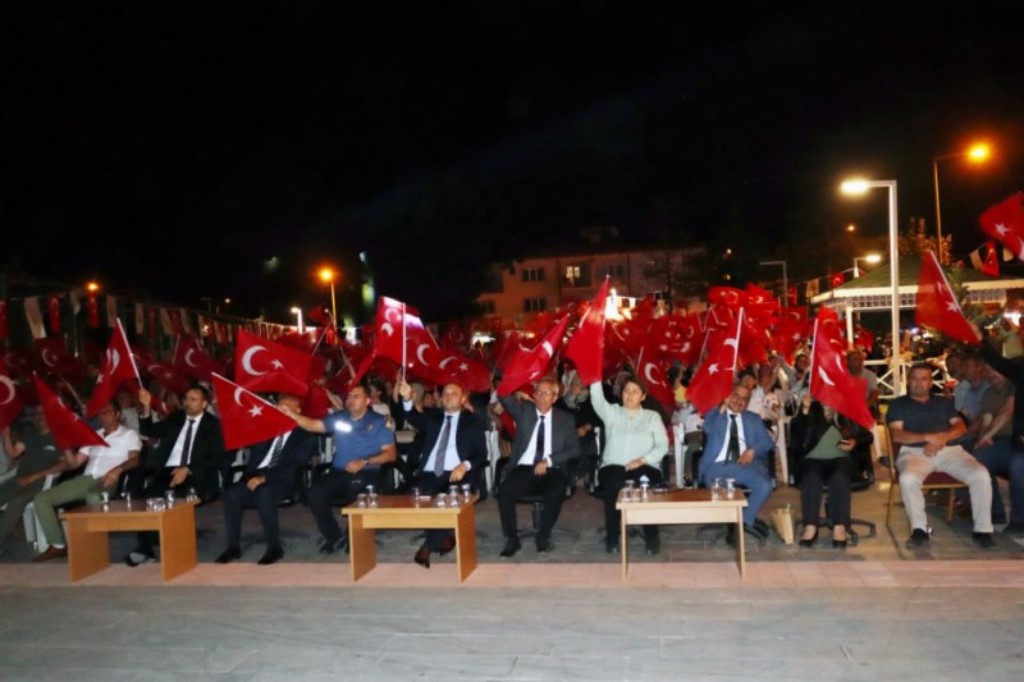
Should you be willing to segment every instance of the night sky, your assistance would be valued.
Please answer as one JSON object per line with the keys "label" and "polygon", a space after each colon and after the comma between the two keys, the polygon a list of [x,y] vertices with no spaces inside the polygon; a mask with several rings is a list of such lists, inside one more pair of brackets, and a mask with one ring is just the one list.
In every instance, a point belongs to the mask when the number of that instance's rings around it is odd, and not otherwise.
{"label": "night sky", "polygon": [[952,161],[942,163],[943,224],[960,256],[984,240],[973,223],[984,207],[1024,186],[1023,3],[811,3],[802,9],[785,9],[794,3],[720,3],[510,2],[238,2],[6,3],[0,11],[3,147],[0,261],[10,270],[70,283],[98,277],[110,292],[137,291],[155,299],[199,306],[201,296],[233,297],[236,312],[287,321],[289,305],[327,300],[311,273],[318,263],[333,262],[345,270],[339,294],[346,302],[359,284],[358,253],[365,250],[379,293],[406,299],[434,320],[462,313],[480,287],[484,264],[534,254],[585,249],[580,229],[616,225],[621,236],[599,248],[704,244],[736,247],[742,261],[786,257],[793,277],[826,274],[820,249],[852,221],[866,240],[886,234],[883,190],[858,203],[838,196],[835,186],[850,172],[900,181],[900,222],[919,214],[934,223],[931,157],[959,150],[976,134],[991,139],[998,156],[983,170]]}

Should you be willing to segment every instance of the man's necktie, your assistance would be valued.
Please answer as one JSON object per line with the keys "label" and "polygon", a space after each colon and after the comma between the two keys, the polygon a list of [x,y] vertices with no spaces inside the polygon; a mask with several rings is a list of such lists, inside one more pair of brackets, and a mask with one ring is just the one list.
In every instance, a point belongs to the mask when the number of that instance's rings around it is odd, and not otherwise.
{"label": "man's necktie", "polygon": [[190,463],[190,458],[193,435],[194,419],[188,419],[188,425],[185,434],[181,459],[181,466],[188,466]]}
{"label": "man's necktie", "polygon": [[451,430],[451,415],[445,416],[445,423],[441,433],[437,449],[435,454],[434,471],[435,476],[439,478],[443,476],[445,469],[445,462]]}
{"label": "man's necktie", "polygon": [[284,435],[279,435],[275,440],[271,448],[271,456],[267,468],[274,468],[279,463],[283,449],[284,441]]}
{"label": "man's necktie", "polygon": [[534,460],[535,464],[539,463],[544,457],[545,449],[545,416],[541,415],[538,427],[536,441],[536,448]]}
{"label": "man's necktie", "polygon": [[740,453],[740,449],[739,434],[737,421],[737,415],[730,414],[729,438],[726,456],[726,461],[734,461],[738,460]]}

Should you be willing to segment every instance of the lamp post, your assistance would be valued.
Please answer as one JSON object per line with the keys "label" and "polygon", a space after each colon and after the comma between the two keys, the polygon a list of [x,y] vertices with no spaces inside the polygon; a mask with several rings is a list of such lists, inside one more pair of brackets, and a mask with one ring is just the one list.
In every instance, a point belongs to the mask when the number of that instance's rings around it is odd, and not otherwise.
{"label": "lamp post", "polygon": [[982,164],[991,157],[991,147],[986,143],[980,142],[973,145],[965,151],[946,154],[933,157],[933,180],[935,201],[936,223],[940,263],[942,259],[942,230],[938,165],[940,161],[957,158],[966,157],[974,164]]}
{"label": "lamp post", "polygon": [[899,271],[897,197],[898,191],[896,180],[868,180],[859,179],[844,181],[839,188],[842,193],[850,195],[861,195],[874,188],[888,188],[889,238],[892,354],[890,361],[893,377],[893,386],[896,397],[904,394],[903,374],[901,365],[899,313],[900,309],[899,288]]}
{"label": "lamp post", "polygon": [[303,316],[302,309],[298,307],[293,306],[289,311],[297,316],[297,326],[299,335],[304,333]]}
{"label": "lamp post", "polygon": [[772,260],[770,261],[759,261],[758,266],[764,266],[779,265],[782,269],[782,273],[783,291],[782,300],[787,306],[789,301],[788,294],[788,287],[787,264],[785,260]]}
{"label": "lamp post", "polygon": [[876,253],[872,253],[861,257],[855,257],[853,260],[853,275],[855,279],[861,275],[858,267],[858,262],[864,262],[871,265],[875,265],[881,262],[882,256]]}
{"label": "lamp post", "polygon": [[330,267],[324,267],[320,269],[318,274],[321,280],[329,284],[331,293],[332,320],[336,325],[337,323],[336,300],[334,282],[337,273]]}

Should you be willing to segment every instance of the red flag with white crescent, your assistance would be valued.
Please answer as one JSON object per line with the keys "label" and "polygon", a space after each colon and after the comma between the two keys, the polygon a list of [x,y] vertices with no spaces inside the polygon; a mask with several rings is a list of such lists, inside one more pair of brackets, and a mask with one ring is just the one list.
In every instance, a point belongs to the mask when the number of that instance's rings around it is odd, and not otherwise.
{"label": "red flag with white crescent", "polygon": [[582,381],[587,385],[601,381],[603,377],[603,365],[605,326],[605,309],[610,280],[606,278],[596,294],[587,312],[570,338],[565,351],[565,357],[572,360]]}
{"label": "red flag with white crescent", "polygon": [[18,417],[22,410],[24,405],[22,400],[18,393],[16,386],[10,377],[4,374],[0,373],[0,431],[5,429]]}
{"label": "red flag with white crescent", "polygon": [[876,422],[867,405],[865,380],[850,375],[844,356],[823,336],[824,332],[818,321],[815,321],[810,386],[811,397],[869,430],[873,429]]}
{"label": "red flag with white crescent", "polygon": [[108,447],[108,443],[77,414],[64,405],[63,401],[37,375],[33,375],[34,383],[47,424],[53,436],[54,442],[59,450],[74,449],[87,446],[98,445]]}
{"label": "red flag with white crescent", "polygon": [[131,349],[120,320],[117,318],[115,328],[111,336],[100,373],[97,378],[97,384],[85,410],[86,416],[93,417],[106,405],[113,399],[123,382],[134,381],[141,382]]}
{"label": "red flag with white crescent", "polygon": [[708,356],[697,370],[687,389],[687,399],[703,414],[719,405],[731,392],[739,356],[743,315],[742,307],[734,319],[729,335],[718,341],[716,346],[710,348]]}
{"label": "red flag with white crescent", "polygon": [[265,399],[215,373],[211,376],[220,417],[225,449],[232,450],[268,440],[290,431],[296,427],[295,421]]}
{"label": "red flag with white crescent", "polygon": [[499,396],[506,396],[541,378],[548,370],[551,362],[564,337],[569,315],[565,314],[559,322],[555,324],[533,348],[526,350],[517,345],[505,365],[497,391]]}
{"label": "red flag with white crescent", "polygon": [[235,377],[240,385],[250,390],[260,392],[284,392],[302,396],[307,393],[312,356],[302,351],[257,336],[247,331],[240,329],[238,333],[235,355]]}
{"label": "red flag with white crescent", "polygon": [[950,338],[974,345],[979,343],[972,328],[967,321],[937,260],[933,252],[929,251],[922,258],[918,288],[915,320],[918,325],[935,329]]}

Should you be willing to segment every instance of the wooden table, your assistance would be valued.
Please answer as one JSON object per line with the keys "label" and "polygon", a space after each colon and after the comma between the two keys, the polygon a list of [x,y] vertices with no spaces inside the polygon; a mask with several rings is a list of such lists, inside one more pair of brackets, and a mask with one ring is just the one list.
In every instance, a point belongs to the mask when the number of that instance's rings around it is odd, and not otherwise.
{"label": "wooden table", "polygon": [[147,511],[144,500],[134,500],[131,510],[127,509],[123,501],[110,501],[109,511],[104,511],[100,505],[89,505],[65,511],[61,515],[67,525],[68,555],[71,582],[75,582],[102,570],[110,565],[109,533],[127,531],[158,531],[160,538],[160,556],[162,576],[166,582],[195,567],[197,563],[195,520],[194,507],[199,503],[177,500],[172,508],[162,511]]}
{"label": "wooden table", "polygon": [[650,500],[645,502],[622,502],[622,491],[616,505],[622,516],[620,548],[622,557],[622,576],[625,581],[628,575],[628,525],[731,523],[736,523],[736,544],[737,562],[741,578],[745,573],[745,554],[742,510],[748,505],[744,493],[737,489],[734,499],[724,499],[712,500],[710,489],[678,489],[663,493],[651,493]]}
{"label": "wooden table", "polygon": [[477,566],[474,504],[479,496],[473,493],[468,502],[463,502],[457,507],[435,507],[436,498],[416,500],[410,495],[379,495],[377,507],[360,507],[355,504],[344,507],[341,514],[348,516],[350,553],[350,562],[353,580],[357,581],[376,566],[376,552],[375,529],[454,529],[456,541],[455,549],[458,580],[463,583]]}

